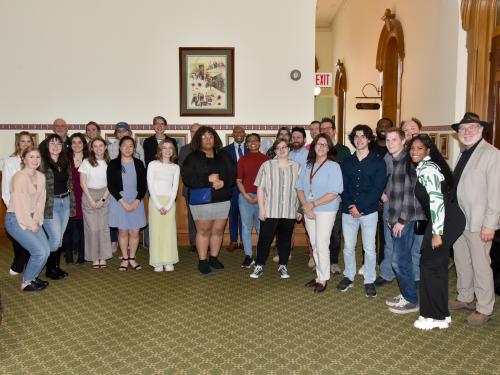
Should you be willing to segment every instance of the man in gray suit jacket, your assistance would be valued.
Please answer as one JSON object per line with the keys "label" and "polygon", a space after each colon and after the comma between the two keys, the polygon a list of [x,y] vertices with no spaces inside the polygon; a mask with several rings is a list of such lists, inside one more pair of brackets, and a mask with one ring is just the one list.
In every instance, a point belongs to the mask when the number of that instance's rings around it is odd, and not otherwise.
{"label": "man in gray suit jacket", "polygon": [[451,126],[458,133],[459,139],[465,146],[457,163],[454,170],[454,178],[457,200],[466,218],[466,226],[464,232],[454,244],[455,260],[457,275],[457,300],[449,300],[449,309],[453,311],[462,309],[475,311],[465,318],[466,323],[476,326],[482,326],[492,319],[495,299],[493,276],[491,266],[490,251],[495,232],[499,228],[500,212],[500,150],[483,140],[483,132],[487,130],[489,126],[488,122],[481,121],[476,114],[468,112],[460,122]]}
{"label": "man in gray suit jacket", "polygon": [[[195,224],[189,207],[188,200],[188,196],[189,190],[184,184],[183,187],[182,194],[185,199],[188,215],[188,227],[190,247],[190,251],[196,251],[196,229]],[[180,168],[181,168],[188,155],[192,152],[190,143],[189,143],[181,147],[178,157],[178,161]],[[193,123],[190,128],[191,140],[200,126],[198,123]]]}

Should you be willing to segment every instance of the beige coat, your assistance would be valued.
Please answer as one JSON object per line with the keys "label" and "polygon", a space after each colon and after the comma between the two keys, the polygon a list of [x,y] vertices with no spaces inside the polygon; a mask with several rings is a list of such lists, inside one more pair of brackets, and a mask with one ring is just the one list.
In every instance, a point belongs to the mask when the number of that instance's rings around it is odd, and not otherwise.
{"label": "beige coat", "polygon": [[479,232],[482,226],[497,230],[500,226],[500,151],[483,139],[478,145],[472,154],[464,169],[457,187],[457,197],[459,205],[466,217],[466,229],[472,232]]}

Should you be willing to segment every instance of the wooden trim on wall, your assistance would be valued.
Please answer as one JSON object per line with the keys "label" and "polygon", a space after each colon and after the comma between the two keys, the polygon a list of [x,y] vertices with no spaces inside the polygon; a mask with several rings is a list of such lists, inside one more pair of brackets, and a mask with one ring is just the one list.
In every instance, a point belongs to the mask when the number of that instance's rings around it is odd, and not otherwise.
{"label": "wooden trim on wall", "polygon": [[346,71],[343,63],[338,59],[336,66],[336,72],[334,86],[334,94],[338,97],[337,116],[337,141],[342,144],[344,144],[344,131],[346,111],[346,100],[347,80]]}

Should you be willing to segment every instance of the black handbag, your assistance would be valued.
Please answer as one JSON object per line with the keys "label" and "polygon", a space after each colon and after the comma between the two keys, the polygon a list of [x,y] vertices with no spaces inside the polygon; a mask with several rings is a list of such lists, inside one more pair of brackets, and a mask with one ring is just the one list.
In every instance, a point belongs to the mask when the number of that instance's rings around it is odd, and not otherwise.
{"label": "black handbag", "polygon": [[416,220],[414,226],[414,233],[417,235],[424,235],[428,222],[428,220]]}
{"label": "black handbag", "polygon": [[212,202],[212,189],[211,187],[208,187],[204,188],[191,188],[189,191],[189,204],[192,205],[198,205],[207,204]]}

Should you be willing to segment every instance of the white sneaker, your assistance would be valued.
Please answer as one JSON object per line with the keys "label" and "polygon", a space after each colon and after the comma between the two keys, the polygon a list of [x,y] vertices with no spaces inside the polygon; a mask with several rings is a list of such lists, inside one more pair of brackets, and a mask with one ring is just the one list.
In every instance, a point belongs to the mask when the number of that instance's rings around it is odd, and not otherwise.
{"label": "white sneaker", "polygon": [[279,271],[280,276],[282,279],[286,279],[290,278],[290,276],[285,265],[280,265],[278,268],[278,273]]}
{"label": "white sneaker", "polygon": [[364,265],[362,265],[358,271],[358,275],[363,275],[364,273]]}
{"label": "white sneaker", "polygon": [[250,278],[252,278],[256,279],[263,275],[263,266],[261,265],[256,265],[253,272],[250,274]]}
{"label": "white sneaker", "polygon": [[[452,320],[451,316],[447,316],[444,321],[449,324],[453,323],[452,322]],[[424,320],[427,318],[422,317],[424,316],[420,316],[419,315],[418,320]]]}
{"label": "white sneaker", "polygon": [[154,272],[162,272],[163,270],[163,266],[156,266],[158,267],[154,267]]}
{"label": "white sneaker", "polygon": [[175,271],[174,270],[174,265],[172,264],[166,264],[168,265],[164,265],[164,271],[169,272]]}
{"label": "white sneaker", "polygon": [[402,295],[400,293],[398,296],[391,298],[390,298],[385,301],[386,305],[392,307],[394,306],[398,306],[401,302],[402,301],[406,302],[406,301]]}
{"label": "white sneaker", "polygon": [[19,274],[18,272],[14,271],[11,269],[9,269],[9,275],[14,276],[19,275]]}
{"label": "white sneaker", "polygon": [[419,329],[426,330],[431,330],[435,328],[444,329],[448,328],[449,324],[446,319],[444,320],[437,320],[430,318],[424,318],[420,316],[414,323],[414,327]]}

